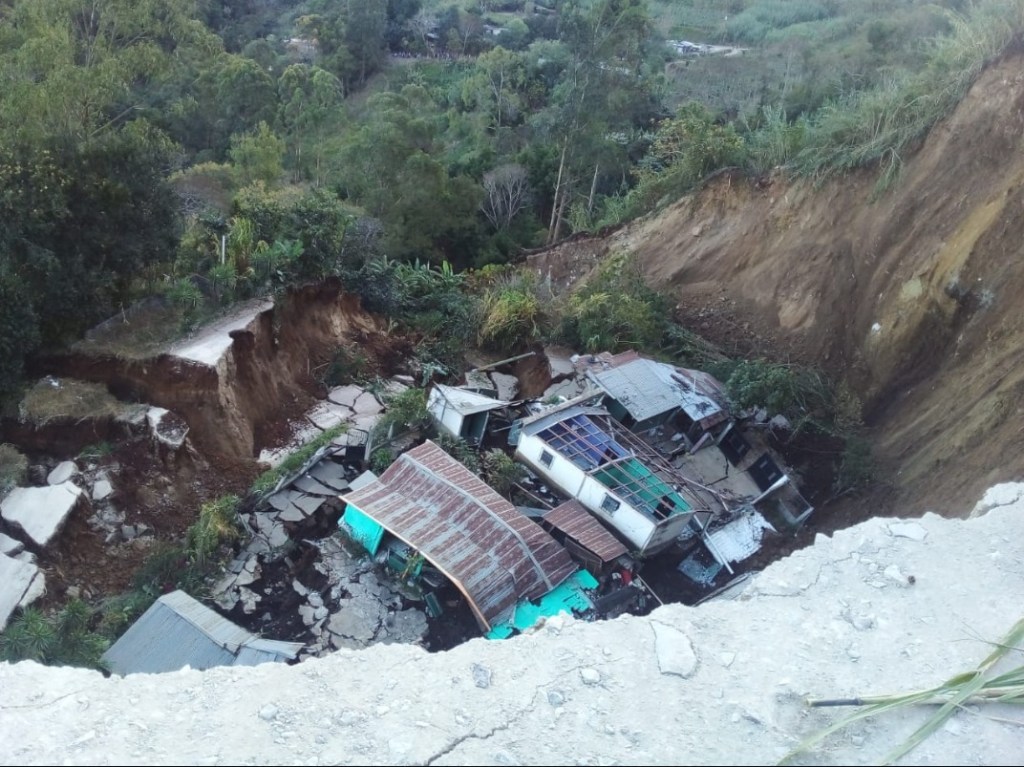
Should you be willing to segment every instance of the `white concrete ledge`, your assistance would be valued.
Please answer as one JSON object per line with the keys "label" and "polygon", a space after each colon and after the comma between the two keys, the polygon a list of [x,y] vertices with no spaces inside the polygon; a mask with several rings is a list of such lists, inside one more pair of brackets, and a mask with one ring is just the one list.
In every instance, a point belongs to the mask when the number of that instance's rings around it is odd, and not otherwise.
{"label": "white concrete ledge", "polygon": [[[799,740],[834,720],[843,710],[805,708],[804,696],[841,697],[903,691],[929,686],[976,665],[1021,615],[1024,581],[1024,504],[1017,502],[970,520],[874,520],[824,539],[767,569],[738,601],[713,601],[697,608],[670,605],[645,618],[630,617],[602,623],[551,621],[535,634],[502,642],[472,641],[448,653],[432,655],[408,645],[375,646],[289,667],[276,665],[108,679],[89,671],[45,668],[32,663],[0,666],[0,754],[6,764],[771,764],[787,753]],[[982,714],[1021,720],[1019,708],[962,712],[903,761],[918,764],[1018,764],[1024,751],[1024,728],[988,718]],[[916,710],[870,720],[836,736],[802,763],[857,764],[877,761],[921,722],[925,712]]]}

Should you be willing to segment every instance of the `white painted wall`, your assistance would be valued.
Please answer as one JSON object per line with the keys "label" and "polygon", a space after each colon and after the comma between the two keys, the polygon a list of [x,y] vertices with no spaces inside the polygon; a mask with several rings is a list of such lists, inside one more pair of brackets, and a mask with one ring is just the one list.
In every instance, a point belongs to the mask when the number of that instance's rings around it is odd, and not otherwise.
{"label": "white painted wall", "polygon": [[[659,543],[664,539],[666,524],[661,529],[645,514],[639,511],[611,492],[599,481],[550,448],[537,436],[522,434],[517,450],[517,457],[529,465],[542,477],[564,493],[575,498],[598,518],[621,533],[641,553],[652,545],[652,535]],[[620,500],[620,508],[611,514],[600,507],[607,494]],[[676,532],[669,535],[669,541],[681,532],[686,523],[686,515],[682,516],[681,524],[675,520],[666,520]],[[550,469],[540,463],[540,456],[545,449],[554,456]]]}
{"label": "white painted wall", "polygon": [[433,416],[440,427],[453,436],[460,437],[463,424],[463,419],[436,387],[429,392],[427,406],[428,412]]}

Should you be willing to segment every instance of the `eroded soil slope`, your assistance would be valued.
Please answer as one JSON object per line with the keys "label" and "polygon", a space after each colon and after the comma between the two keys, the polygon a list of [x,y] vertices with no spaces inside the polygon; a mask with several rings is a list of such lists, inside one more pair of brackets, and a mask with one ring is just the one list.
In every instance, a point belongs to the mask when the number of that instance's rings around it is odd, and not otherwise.
{"label": "eroded soil slope", "polygon": [[677,294],[679,318],[733,350],[817,364],[847,381],[862,395],[878,458],[891,476],[903,510],[935,509],[949,514],[969,506],[988,485],[1024,475],[1024,162],[1024,57],[1013,53],[987,69],[952,116],[936,127],[911,157],[895,187],[872,200],[876,175],[868,171],[819,185],[776,177],[756,183],[721,176],[700,192],[603,241],[574,242],[531,260],[558,285],[570,284],[606,253],[626,249],[636,252],[652,284]]}

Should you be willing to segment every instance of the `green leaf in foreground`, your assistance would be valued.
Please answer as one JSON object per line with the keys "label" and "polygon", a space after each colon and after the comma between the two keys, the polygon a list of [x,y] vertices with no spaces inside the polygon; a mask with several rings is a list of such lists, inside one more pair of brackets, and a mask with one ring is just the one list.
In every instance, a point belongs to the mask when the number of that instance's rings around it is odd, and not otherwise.
{"label": "green leaf in foreground", "polygon": [[802,741],[781,760],[779,764],[788,764],[796,757],[840,730],[856,722],[891,711],[915,705],[936,705],[940,707],[919,728],[885,757],[882,764],[891,764],[910,752],[942,726],[954,712],[969,703],[1024,703],[1024,666],[1019,666],[996,676],[986,676],[1001,659],[1024,643],[1024,618],[1022,618],[976,669],[958,674],[937,687],[901,694],[844,699],[812,699],[807,702],[812,707],[851,705],[864,707]]}

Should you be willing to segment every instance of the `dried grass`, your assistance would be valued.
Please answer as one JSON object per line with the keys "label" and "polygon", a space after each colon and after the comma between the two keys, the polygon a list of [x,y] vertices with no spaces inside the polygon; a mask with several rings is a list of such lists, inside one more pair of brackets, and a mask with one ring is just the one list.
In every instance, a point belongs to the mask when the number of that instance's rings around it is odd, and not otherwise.
{"label": "dried grass", "polygon": [[125,405],[112,396],[103,385],[74,379],[59,379],[48,377],[36,383],[26,394],[20,405],[20,416],[22,420],[41,425],[54,421],[78,421],[86,419],[118,416],[124,411]]}

